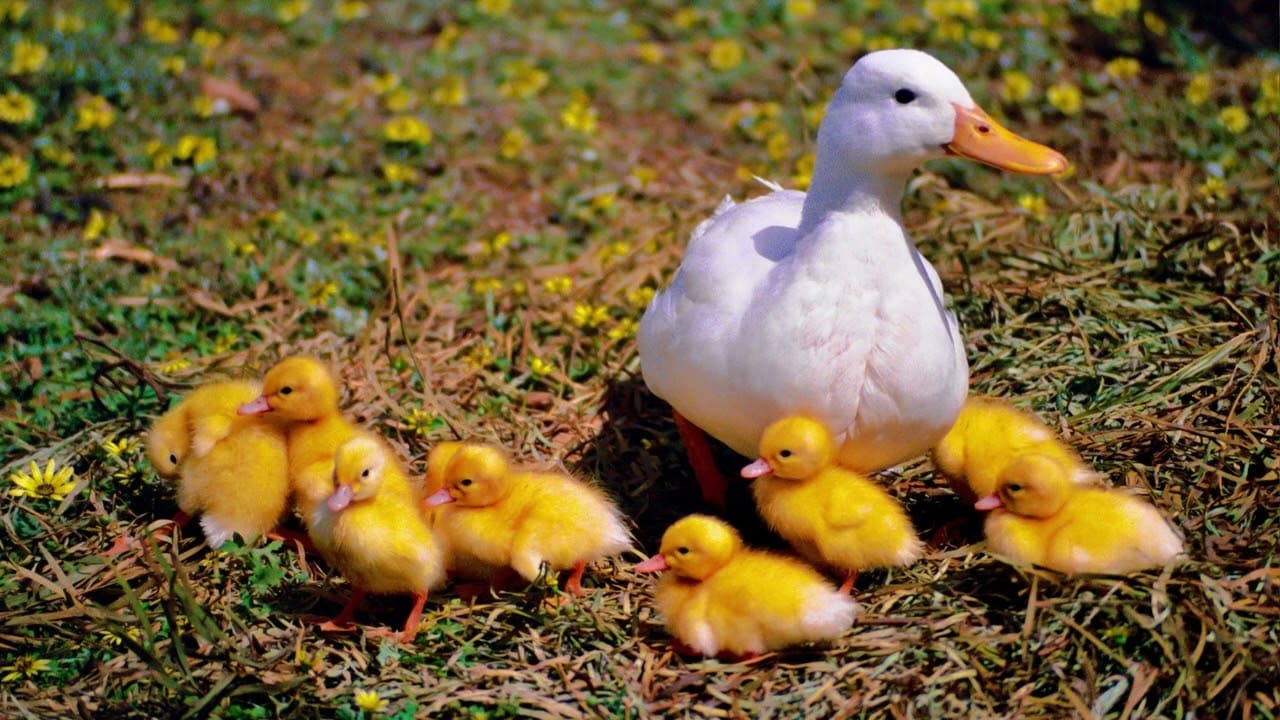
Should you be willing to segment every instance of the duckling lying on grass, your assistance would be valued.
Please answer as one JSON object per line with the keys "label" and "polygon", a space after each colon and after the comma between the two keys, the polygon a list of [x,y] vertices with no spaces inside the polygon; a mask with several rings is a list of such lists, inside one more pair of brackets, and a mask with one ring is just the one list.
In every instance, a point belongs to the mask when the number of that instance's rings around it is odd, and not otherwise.
{"label": "duckling lying on grass", "polygon": [[1018,561],[1035,563],[1061,572],[1122,574],[1165,565],[1183,552],[1183,543],[1167,520],[1151,505],[1119,489],[1079,486],[1073,478],[1071,466],[1055,456],[1034,454],[1018,457],[1000,473],[995,492],[976,501],[975,508],[990,511],[984,529],[990,549]]}
{"label": "duckling lying on grass", "polygon": [[443,475],[444,487],[427,498],[426,506],[442,508],[435,525],[450,544],[485,564],[511,568],[528,582],[538,578],[543,562],[554,570],[573,569],[565,588],[574,595],[582,595],[581,578],[588,563],[621,553],[631,547],[631,540],[617,509],[598,488],[561,473],[528,471],[512,468],[504,452],[486,445],[467,444],[454,448]]}
{"label": "duckling lying on grass", "polygon": [[763,551],[745,548],[738,533],[725,522],[706,515],[690,515],[674,523],[664,532],[659,553],[633,568],[638,572],[666,572],[655,589],[655,602],[669,632],[687,649],[705,656],[730,655],[745,658],[799,643],[835,639],[851,626],[856,609],[853,599],[831,586],[818,572],[802,562]]}
{"label": "duckling lying on grass", "polygon": [[867,477],[834,464],[835,442],[826,426],[812,419],[797,416],[776,421],[765,429],[760,444],[760,458],[740,471],[743,477],[754,478],[753,491],[762,518],[808,561],[841,570],[846,576],[840,590],[849,593],[860,569],[911,565],[921,554],[921,544],[901,503]]}

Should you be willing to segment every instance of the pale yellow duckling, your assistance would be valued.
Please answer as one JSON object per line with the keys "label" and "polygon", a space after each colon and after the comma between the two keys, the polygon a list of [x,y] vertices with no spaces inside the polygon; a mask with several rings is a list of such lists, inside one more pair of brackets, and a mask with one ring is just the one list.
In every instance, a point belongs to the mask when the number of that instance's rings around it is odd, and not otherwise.
{"label": "pale yellow duckling", "polygon": [[659,553],[634,568],[638,572],[667,572],[656,585],[655,602],[669,632],[683,645],[707,657],[722,654],[750,656],[800,643],[835,639],[851,626],[857,607],[849,596],[836,590],[818,572],[802,562],[763,551],[745,548],[738,533],[723,521],[704,515],[690,515],[674,523],[664,533]]}
{"label": "pale yellow duckling", "polygon": [[464,549],[467,554],[491,566],[510,567],[528,582],[537,579],[544,562],[553,570],[573,569],[565,588],[574,595],[582,594],[581,580],[586,564],[620,553],[631,547],[631,540],[618,511],[601,490],[572,477],[556,472],[533,472],[512,468],[504,452],[489,446],[468,444],[456,448],[445,469],[444,487],[426,499],[429,507],[445,506],[436,523],[450,546]]}
{"label": "pale yellow duckling", "polygon": [[337,617],[321,625],[324,630],[348,629],[365,593],[414,595],[414,605],[403,629],[401,640],[409,643],[414,637],[429,590],[441,586],[445,577],[445,553],[441,543],[428,527],[415,502],[406,502],[409,480],[384,443],[364,433],[340,445],[336,452],[334,484],[331,495],[314,509],[309,523],[311,536],[317,548],[353,586],[353,596]]}
{"label": "pale yellow duckling", "polygon": [[933,459],[938,469],[948,480],[954,491],[969,503],[995,492],[997,478],[1007,465],[1022,455],[1033,453],[1057,458],[1067,470],[1069,477],[1079,484],[1097,483],[1099,477],[1072,448],[1057,438],[1051,429],[1032,413],[1015,407],[1004,401],[989,397],[973,396],[967,399],[954,426],[933,449]]}
{"label": "pale yellow duckling", "polygon": [[849,593],[859,570],[910,565],[920,556],[922,546],[902,505],[869,478],[835,464],[835,442],[826,426],[808,417],[796,416],[774,422],[765,429],[760,442],[760,458],[740,471],[743,477],[755,478],[752,488],[762,518],[807,560],[844,571],[845,577],[841,590]]}
{"label": "pale yellow duckling", "polygon": [[[503,566],[485,562],[464,548],[454,545],[448,554],[448,569],[450,576],[473,580],[482,580],[491,581],[501,577]],[[457,441],[442,441],[432,448],[428,456],[425,480],[425,498],[435,495],[445,488],[445,473],[450,461],[459,449],[468,444]],[[428,523],[432,528],[436,527],[441,515],[447,511],[446,504],[428,506],[424,498],[422,506]]]}
{"label": "pale yellow duckling", "polygon": [[284,435],[279,428],[254,418],[237,416],[237,407],[259,395],[259,385],[244,380],[209,383],[187,394],[180,403],[156,421],[148,436],[148,456],[160,476],[177,478],[177,501],[180,511],[174,522],[181,525],[198,513],[209,546],[217,548],[237,534],[248,540],[268,533],[277,525],[285,510],[288,497],[288,462]]}
{"label": "pale yellow duckling", "polygon": [[1018,457],[1001,472],[995,493],[977,500],[976,508],[990,511],[984,526],[989,548],[1016,561],[1030,562],[1067,573],[1094,573],[1121,574],[1164,565],[1183,552],[1182,540],[1155,507],[1120,489],[1081,486],[1074,481],[1069,464],[1054,456],[1033,454]]}
{"label": "pale yellow duckling", "polygon": [[275,365],[265,376],[261,395],[238,408],[241,415],[256,415],[268,413],[284,428],[288,442],[289,460],[289,476],[295,507],[305,522],[309,522],[316,508],[328,498],[333,488],[334,459],[337,448],[360,433],[359,428],[344,417],[338,405],[339,395],[338,384],[328,366],[315,358],[302,356],[288,358]]}

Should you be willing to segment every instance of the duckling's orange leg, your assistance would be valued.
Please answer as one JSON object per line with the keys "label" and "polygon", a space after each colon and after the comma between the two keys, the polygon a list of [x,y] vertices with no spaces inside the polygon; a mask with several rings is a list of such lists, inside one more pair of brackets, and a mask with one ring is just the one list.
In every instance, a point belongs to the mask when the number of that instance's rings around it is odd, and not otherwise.
{"label": "duckling's orange leg", "polygon": [[719,509],[724,509],[726,505],[727,482],[716,466],[707,435],[704,431],[673,409],[673,418],[685,448],[705,502]]}
{"label": "duckling's orange leg", "polygon": [[366,593],[362,588],[354,588],[350,599],[337,616],[329,620],[323,622],[318,626],[320,630],[339,632],[353,629],[355,612],[364,600]]}
{"label": "duckling's orange leg", "polygon": [[581,585],[581,581],[586,567],[586,560],[579,560],[574,564],[572,573],[566,582],[565,590],[575,596],[580,596],[585,593]]}
{"label": "duckling's orange leg", "polygon": [[412,643],[416,636],[424,605],[429,593],[425,592],[420,592],[414,593],[414,604],[404,626],[400,639],[404,643]]}
{"label": "duckling's orange leg", "polygon": [[[137,539],[125,532],[114,541],[111,547],[103,553],[105,557],[112,557],[130,549],[138,548],[142,545]],[[175,527],[184,527],[191,519],[191,515],[183,511],[179,510],[172,519],[172,524],[162,526],[151,533],[151,538],[163,538],[171,535]]]}
{"label": "duckling's orange leg", "polygon": [[839,588],[839,592],[845,595],[851,595],[851,592],[858,575],[858,569],[851,569],[847,571],[844,581]]}

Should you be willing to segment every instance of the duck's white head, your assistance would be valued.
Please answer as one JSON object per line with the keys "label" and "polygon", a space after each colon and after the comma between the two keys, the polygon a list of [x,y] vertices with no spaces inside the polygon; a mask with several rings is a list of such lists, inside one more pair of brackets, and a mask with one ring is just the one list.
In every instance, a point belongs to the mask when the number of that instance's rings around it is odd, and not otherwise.
{"label": "duck's white head", "polygon": [[874,52],[863,57],[847,72],[830,105],[819,130],[815,172],[810,193],[834,195],[823,203],[837,206],[847,197],[852,185],[865,184],[863,190],[875,194],[880,190],[901,192],[901,187],[912,170],[926,161],[948,155],[967,157],[1010,171],[1047,175],[1067,169],[1067,160],[1058,152],[1019,136],[999,125],[977,106],[956,74],[929,54],[915,50],[897,49]]}

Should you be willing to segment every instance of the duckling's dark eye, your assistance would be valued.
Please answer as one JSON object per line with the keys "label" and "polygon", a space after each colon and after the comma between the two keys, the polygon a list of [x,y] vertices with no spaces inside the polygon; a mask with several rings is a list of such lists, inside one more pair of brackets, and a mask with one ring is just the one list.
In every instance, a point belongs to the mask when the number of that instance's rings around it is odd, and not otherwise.
{"label": "duckling's dark eye", "polygon": [[370,473],[370,470],[371,469],[367,468],[362,471],[361,476],[362,477],[369,477]]}
{"label": "duckling's dark eye", "polygon": [[1023,489],[1022,485],[1016,483],[1007,485],[1007,490],[1014,493],[1019,492]]}
{"label": "duckling's dark eye", "polygon": [[290,395],[293,391],[292,387],[286,386],[280,389],[279,393],[282,395]]}
{"label": "duckling's dark eye", "polygon": [[169,456],[169,461],[173,464],[177,465],[179,461],[176,455],[176,454],[171,453]]}
{"label": "duckling's dark eye", "polygon": [[792,456],[792,451],[788,449],[784,449],[779,452],[779,456],[783,458],[788,458]]}
{"label": "duckling's dark eye", "polygon": [[687,555],[689,552],[689,547],[682,546],[677,548],[676,552],[681,555]]}
{"label": "duckling's dark eye", "polygon": [[464,487],[468,487],[473,484],[473,480],[470,478],[463,478],[459,484]]}
{"label": "duckling's dark eye", "polygon": [[910,103],[916,99],[917,95],[915,92],[907,88],[901,88],[895,92],[894,99],[901,104],[906,104]]}

